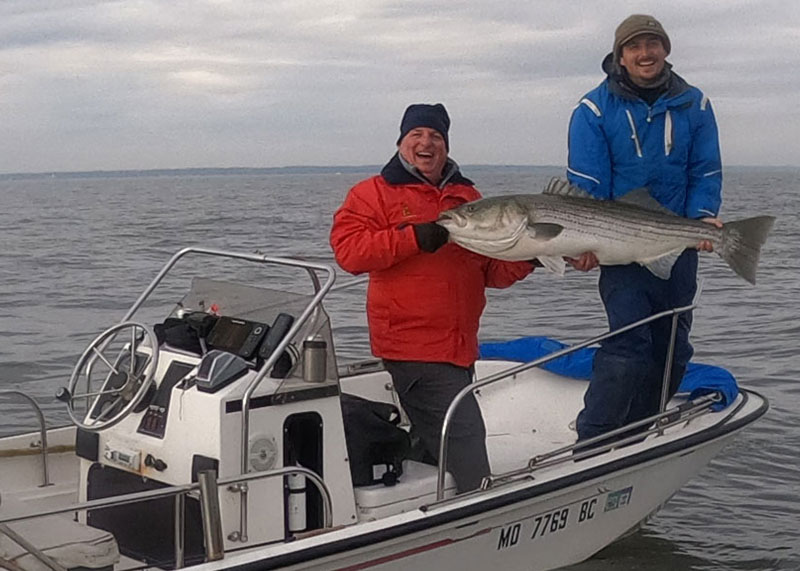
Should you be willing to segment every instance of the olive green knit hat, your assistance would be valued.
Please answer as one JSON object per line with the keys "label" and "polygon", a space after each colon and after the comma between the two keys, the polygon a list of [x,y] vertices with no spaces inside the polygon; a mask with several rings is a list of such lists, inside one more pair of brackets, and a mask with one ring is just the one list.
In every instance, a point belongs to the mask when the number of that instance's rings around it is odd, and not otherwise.
{"label": "olive green knit hat", "polygon": [[613,47],[614,61],[618,61],[624,44],[635,37],[642,34],[653,34],[660,37],[668,55],[671,50],[671,45],[669,37],[660,22],[652,16],[639,14],[635,14],[628,17],[620,23],[616,30],[615,34]]}

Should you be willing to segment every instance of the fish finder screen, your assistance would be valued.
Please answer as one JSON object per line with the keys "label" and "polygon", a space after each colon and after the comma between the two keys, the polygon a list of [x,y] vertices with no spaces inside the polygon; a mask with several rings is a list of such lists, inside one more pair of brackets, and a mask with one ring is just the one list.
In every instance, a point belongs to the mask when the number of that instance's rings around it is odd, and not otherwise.
{"label": "fish finder screen", "polygon": [[250,322],[223,316],[216,323],[210,332],[207,339],[208,344],[214,348],[233,353],[237,353],[244,343],[253,328],[254,324]]}

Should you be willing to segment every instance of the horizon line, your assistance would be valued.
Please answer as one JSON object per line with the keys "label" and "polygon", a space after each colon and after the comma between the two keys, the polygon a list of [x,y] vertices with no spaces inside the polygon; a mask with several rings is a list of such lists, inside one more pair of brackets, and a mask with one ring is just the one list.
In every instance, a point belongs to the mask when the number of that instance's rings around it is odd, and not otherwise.
{"label": "horizon line", "polygon": [[[185,173],[205,174],[286,173],[290,175],[290,171],[300,174],[304,172],[351,172],[378,171],[382,168],[382,164],[366,164],[362,165],[292,165],[273,167],[195,167],[124,169],[104,169],[69,171],[44,171],[0,173],[0,179],[31,178],[43,178],[48,177],[71,178],[111,176],[128,176],[171,175]],[[471,163],[460,164],[461,169],[476,168],[552,169],[559,169],[566,170],[566,166],[554,165],[472,163]],[[771,165],[738,164],[723,166],[723,170],[730,168],[781,169],[792,168],[800,168],[794,165]]]}

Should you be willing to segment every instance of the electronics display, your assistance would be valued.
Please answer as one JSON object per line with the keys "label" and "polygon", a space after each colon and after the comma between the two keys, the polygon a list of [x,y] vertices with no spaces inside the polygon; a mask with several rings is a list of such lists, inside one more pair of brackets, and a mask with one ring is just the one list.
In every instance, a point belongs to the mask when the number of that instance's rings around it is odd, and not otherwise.
{"label": "electronics display", "polygon": [[229,317],[223,316],[218,319],[209,333],[206,342],[209,347],[234,354],[246,359],[252,359],[259,345],[269,329],[265,324]]}
{"label": "electronics display", "polygon": [[269,327],[263,324],[256,323],[239,349],[238,355],[245,359],[252,359],[262,340],[268,332]]}
{"label": "electronics display", "polygon": [[276,318],[273,324],[270,328],[264,340],[258,353],[259,357],[265,360],[269,358],[275,349],[291,327],[294,321],[294,316],[284,313],[280,313]]}
{"label": "electronics display", "polygon": [[[180,388],[185,389],[194,386],[201,392],[216,392],[242,376],[253,367],[253,359],[259,364],[269,358],[288,332],[295,320],[293,316],[285,313],[279,313],[271,327],[263,323],[225,316],[214,316],[212,320],[196,312],[188,315],[193,319],[190,324],[186,315],[179,321],[188,320],[183,325],[184,329],[190,328],[197,340],[208,349],[197,366],[177,361],[171,363],[158,387],[156,394],[147,399],[149,405],[138,427],[137,432],[158,438],[164,438],[171,394],[174,387],[184,380]],[[273,368],[272,376],[284,377],[294,362],[285,352]],[[195,368],[196,372],[187,377]]]}

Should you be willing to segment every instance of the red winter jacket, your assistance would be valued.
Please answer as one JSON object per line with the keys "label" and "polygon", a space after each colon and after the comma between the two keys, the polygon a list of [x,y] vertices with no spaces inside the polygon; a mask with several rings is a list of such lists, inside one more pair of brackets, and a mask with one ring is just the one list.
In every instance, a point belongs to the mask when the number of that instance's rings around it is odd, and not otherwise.
{"label": "red winter jacket", "polygon": [[484,291],[486,287],[505,288],[526,276],[533,270],[529,262],[503,262],[470,252],[453,243],[448,243],[433,253],[422,252],[417,245],[412,225],[436,220],[440,212],[481,197],[472,182],[459,174],[456,164],[449,160],[451,175],[442,189],[416,179],[403,166],[396,154],[379,175],[360,182],[349,191],[344,203],[335,214],[330,240],[338,265],[354,274],[369,272],[367,311],[372,351],[375,356],[391,360],[434,362],[445,362],[466,367],[471,366],[478,357],[478,336],[479,320],[486,303]]}

